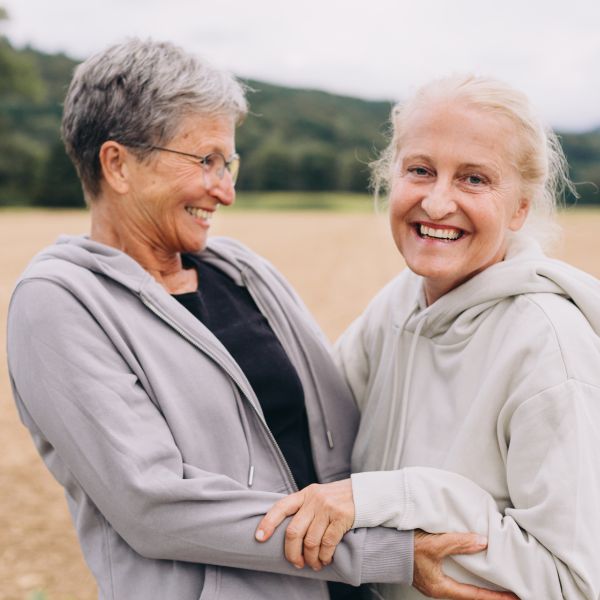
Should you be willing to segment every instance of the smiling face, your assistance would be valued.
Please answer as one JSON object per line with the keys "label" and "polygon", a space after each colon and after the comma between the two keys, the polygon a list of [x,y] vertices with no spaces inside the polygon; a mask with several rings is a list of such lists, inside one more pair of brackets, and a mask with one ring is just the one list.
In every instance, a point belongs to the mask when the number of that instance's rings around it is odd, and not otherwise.
{"label": "smiling face", "polygon": [[508,232],[518,230],[526,219],[529,203],[523,195],[521,178],[511,159],[515,156],[517,135],[513,124],[504,116],[487,113],[455,100],[428,104],[415,110],[402,133],[399,151],[394,164],[390,192],[390,219],[394,240],[410,269],[423,277],[427,304],[431,303],[472,276],[504,258]]}
{"label": "smiling face", "polygon": [[[204,173],[202,166],[194,159],[170,152],[158,151],[147,161],[139,161],[133,157],[128,163],[129,194],[122,199],[123,209],[117,217],[121,223],[137,241],[159,257],[167,258],[182,252],[197,252],[205,247],[211,219],[219,204],[228,205],[234,203],[235,193],[230,174],[226,170],[221,179]],[[183,119],[177,134],[166,146],[171,149],[201,156],[217,151],[229,158],[234,151],[234,120],[224,117],[207,117],[192,115]]]}

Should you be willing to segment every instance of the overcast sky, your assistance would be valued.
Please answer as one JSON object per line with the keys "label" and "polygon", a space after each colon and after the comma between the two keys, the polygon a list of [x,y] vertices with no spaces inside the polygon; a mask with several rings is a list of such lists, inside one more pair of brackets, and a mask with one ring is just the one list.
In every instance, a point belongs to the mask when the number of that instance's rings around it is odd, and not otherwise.
{"label": "overcast sky", "polygon": [[0,0],[9,12],[10,21],[2,26],[4,32],[15,45],[29,44],[48,52],[63,51],[79,60],[115,41],[131,35],[171,40],[240,75],[296,87],[308,87],[372,99],[400,99],[431,78],[454,72],[471,71],[504,79],[528,93],[549,123],[561,130],[583,130],[600,126],[600,0],[293,0],[58,0]]}

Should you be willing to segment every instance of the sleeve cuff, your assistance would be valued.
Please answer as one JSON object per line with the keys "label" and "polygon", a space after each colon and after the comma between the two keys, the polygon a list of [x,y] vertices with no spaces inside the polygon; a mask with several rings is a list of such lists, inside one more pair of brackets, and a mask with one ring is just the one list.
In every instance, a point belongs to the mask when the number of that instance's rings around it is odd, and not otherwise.
{"label": "sleeve cuff", "polygon": [[353,528],[385,526],[403,529],[402,524],[409,517],[410,502],[406,477],[404,470],[395,470],[393,471],[383,471],[356,473],[351,475],[352,487],[355,509],[355,517]]}
{"label": "sleeve cuff", "polygon": [[379,527],[367,530],[365,538],[361,576],[361,583],[393,583],[407,585],[412,585],[413,575],[414,531],[398,531]]}

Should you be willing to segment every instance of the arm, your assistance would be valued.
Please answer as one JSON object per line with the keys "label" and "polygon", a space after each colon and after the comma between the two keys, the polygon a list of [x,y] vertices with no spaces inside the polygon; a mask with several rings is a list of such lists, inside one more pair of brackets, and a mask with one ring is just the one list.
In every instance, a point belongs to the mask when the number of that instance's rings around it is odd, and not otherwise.
{"label": "arm", "polygon": [[511,589],[523,599],[577,599],[596,598],[600,593],[600,572],[598,568],[597,545],[600,534],[600,521],[596,516],[600,498],[600,389],[574,380],[569,381],[543,392],[525,402],[515,411],[509,424],[510,442],[506,461],[507,481],[513,506],[500,511],[492,496],[468,479],[447,471],[417,467],[387,472],[353,475],[353,490],[356,503],[356,526],[386,525],[406,529],[421,527],[427,531],[466,530],[477,531],[488,536],[488,553],[454,559],[462,569],[502,587]]}
{"label": "arm", "polygon": [[228,476],[185,463],[159,407],[148,396],[145,378],[126,344],[115,345],[105,332],[114,325],[109,322],[99,323],[77,299],[57,284],[41,281],[22,282],[14,295],[10,311],[8,341],[11,382],[23,421],[31,430],[50,469],[70,493],[86,494],[118,534],[140,555],[154,559],[168,559],[228,566],[355,583],[375,581],[409,581],[412,573],[411,554],[412,534],[375,529],[346,536],[338,564],[322,573],[295,569],[282,557],[283,532],[267,545],[255,542],[253,534],[261,516],[282,494],[250,489]]}
{"label": "arm", "polygon": [[316,547],[318,557],[329,561],[329,551],[346,527],[371,527],[381,525],[407,530],[419,528],[435,533],[447,531],[476,531],[488,538],[487,552],[454,557],[445,567],[452,576],[482,585],[486,582],[514,592],[522,599],[581,600],[598,597],[600,590],[600,574],[598,570],[597,541],[600,537],[600,521],[595,517],[600,503],[600,401],[600,389],[570,380],[523,403],[515,412],[509,426],[511,438],[506,462],[507,478],[513,505],[501,512],[490,494],[468,479],[456,473],[424,467],[413,467],[390,471],[352,474],[352,486],[348,480],[322,486],[311,486],[279,502],[260,525],[270,531],[285,516],[297,512],[286,539],[291,558],[296,560],[304,545],[305,556]]}
{"label": "arm", "polygon": [[[318,572],[325,565],[331,564],[339,541],[352,524],[354,517],[354,508],[350,479],[322,485],[312,485],[277,502],[260,522],[256,535],[259,541],[267,540],[288,515],[296,515],[286,527],[285,540],[285,554],[287,559],[299,569],[308,564]],[[516,596],[508,592],[498,592],[475,586],[457,582],[442,571],[442,560],[453,555],[480,553],[487,548],[487,540],[482,536],[469,533],[452,533],[430,534],[417,530],[414,537],[414,568],[412,585],[428,597],[456,600],[515,600]]]}
{"label": "arm", "polygon": [[[304,490],[286,497],[275,504],[261,521],[256,534],[259,541],[268,540],[287,517],[295,514],[307,500],[307,493],[316,492],[316,500],[319,507],[304,513],[287,525],[285,540],[285,552],[287,559],[299,568],[307,564],[317,571],[333,561],[337,545],[354,521],[354,510],[350,480],[328,484],[310,486]],[[482,536],[467,533],[431,535],[416,531],[414,546],[414,574],[413,585],[427,596],[457,599],[506,600],[516,598],[512,593],[496,592],[473,586],[458,583],[444,574],[441,568],[442,560],[449,555],[482,552],[488,543]],[[369,364],[364,345],[364,314],[350,326],[336,347],[335,359],[357,401],[366,396],[369,373]],[[314,518],[315,522],[308,533]]]}

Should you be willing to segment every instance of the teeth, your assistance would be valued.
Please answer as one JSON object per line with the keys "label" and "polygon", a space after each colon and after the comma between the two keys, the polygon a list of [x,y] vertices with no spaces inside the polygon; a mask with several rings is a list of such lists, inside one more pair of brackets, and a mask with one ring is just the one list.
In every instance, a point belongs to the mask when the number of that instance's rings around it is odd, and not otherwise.
{"label": "teeth", "polygon": [[211,220],[213,212],[198,208],[189,206],[184,208],[188,213],[197,218],[204,220]]}
{"label": "teeth", "polygon": [[436,229],[428,227],[423,225],[419,225],[419,231],[421,236],[425,236],[440,239],[456,240],[461,236],[461,232],[457,230],[453,229]]}

